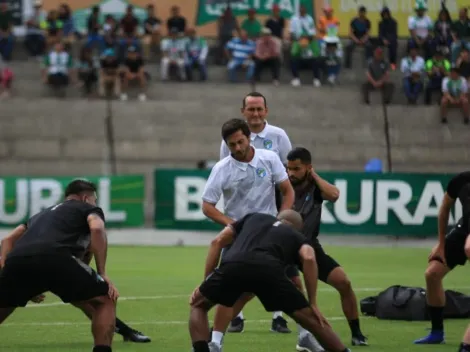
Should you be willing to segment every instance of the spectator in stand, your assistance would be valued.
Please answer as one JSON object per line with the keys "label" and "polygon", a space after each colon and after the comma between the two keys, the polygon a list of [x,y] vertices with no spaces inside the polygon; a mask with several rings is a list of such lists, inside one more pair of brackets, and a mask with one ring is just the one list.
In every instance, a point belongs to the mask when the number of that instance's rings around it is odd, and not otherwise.
{"label": "spectator in stand", "polygon": [[7,98],[11,96],[11,88],[14,76],[12,70],[0,59],[0,98],[3,99]]}
{"label": "spectator in stand", "polygon": [[58,19],[58,11],[54,10],[50,10],[46,19],[46,20],[41,23],[41,28],[46,34],[46,44],[47,50],[51,50],[57,43],[62,42],[63,34],[63,22]]}
{"label": "spectator in stand", "polygon": [[261,23],[257,20],[256,15],[256,10],[252,8],[248,10],[248,17],[243,21],[241,25],[241,29],[247,32],[249,39],[255,40],[259,37],[261,33],[262,27]]}
{"label": "spectator in stand", "polygon": [[98,80],[98,74],[96,65],[93,57],[91,48],[84,46],[81,50],[78,65],[78,77],[84,90],[84,94],[89,97],[92,94],[93,88],[96,84]]}
{"label": "spectator in stand", "polygon": [[185,79],[185,61],[184,61],[186,50],[186,41],[179,36],[179,29],[175,27],[170,30],[169,37],[162,40],[161,45],[161,51],[162,55],[161,64],[161,78],[163,81],[167,81],[169,77],[170,69],[176,67],[178,71],[180,81]]}
{"label": "spectator in stand", "polygon": [[370,104],[369,94],[371,90],[380,90],[382,94],[383,102],[385,104],[390,104],[394,89],[394,84],[390,80],[389,70],[390,68],[389,64],[384,58],[383,48],[376,48],[374,52],[374,58],[369,62],[368,70],[366,74],[367,80],[363,85],[363,89],[364,101],[366,104]]}
{"label": "spectator in stand", "polygon": [[171,15],[168,19],[167,22],[167,26],[168,32],[170,32],[174,29],[176,28],[178,30],[178,34],[181,36],[185,35],[187,22],[185,17],[181,16],[180,12],[180,8],[177,6],[172,6],[171,9]]}
{"label": "spectator in stand", "polygon": [[117,39],[119,30],[119,24],[116,20],[111,14],[106,14],[104,23],[102,27],[102,33],[103,37],[110,36]]}
{"label": "spectator in stand", "polygon": [[[115,36],[110,32],[109,32],[105,34],[101,43],[100,50],[100,54],[102,54],[105,50],[109,49],[113,49],[115,53],[119,53],[119,45],[117,37]],[[119,56],[117,60],[120,60]]]}
{"label": "spectator in stand", "polygon": [[256,41],[255,59],[255,63],[254,80],[259,81],[261,77],[261,74],[264,68],[270,68],[272,73],[273,84],[277,86],[279,83],[280,65],[281,65],[279,48],[277,43],[273,37],[269,28],[266,27],[262,29],[262,37]]}
{"label": "spectator in stand", "polygon": [[36,0],[34,3],[33,13],[29,19],[26,23],[26,29],[25,46],[30,56],[38,58],[44,54],[45,46],[45,38],[42,30],[41,29],[41,24],[46,18],[47,14],[42,8],[42,0]]}
{"label": "spectator in stand", "polygon": [[63,3],[59,7],[58,16],[58,20],[62,22],[63,26],[62,27],[63,41],[67,47],[71,45],[75,42],[75,33],[76,31],[74,21],[71,10],[68,4]]}
{"label": "spectator in stand", "polygon": [[290,32],[291,40],[295,41],[299,40],[302,36],[307,36],[313,38],[316,34],[315,23],[313,17],[307,13],[307,9],[304,5],[300,5],[299,10],[299,14],[293,15],[290,21]]}
{"label": "spectator in stand", "polygon": [[111,86],[113,88],[115,97],[119,97],[121,92],[121,82],[119,74],[119,63],[116,51],[110,47],[103,52],[100,64],[99,85],[99,94],[102,98],[106,96],[107,87]]}
{"label": "spectator in stand", "polygon": [[11,59],[14,46],[13,23],[13,19],[12,14],[8,7],[8,3],[2,2],[0,5],[0,54],[1,58],[5,61],[10,61]]}
{"label": "spectator in stand", "polygon": [[127,101],[128,97],[126,91],[130,81],[138,81],[141,91],[139,95],[139,100],[143,102],[146,98],[145,90],[147,85],[144,63],[136,47],[129,47],[127,53],[127,57],[124,63],[123,74],[121,101]]}
{"label": "spectator in stand", "polygon": [[73,57],[65,50],[64,46],[61,42],[55,43],[54,49],[49,52],[44,58],[43,73],[43,80],[45,84],[49,84],[54,90],[60,91],[64,91],[64,88],[68,86],[71,80],[73,73]]}
{"label": "spectator in stand", "polygon": [[425,3],[419,2],[415,8],[416,16],[410,16],[408,19],[408,27],[411,37],[408,42],[408,48],[413,46],[418,48],[422,50],[424,54],[424,57],[426,60],[432,57],[433,53],[433,49],[434,45],[432,35],[433,26],[433,22],[430,17],[426,14],[427,8]]}
{"label": "spectator in stand", "polygon": [[442,89],[443,97],[441,101],[441,121],[443,124],[447,123],[447,109],[449,105],[453,106],[457,106],[461,107],[463,114],[465,124],[468,124],[470,115],[469,102],[467,94],[468,94],[468,85],[466,80],[460,74],[458,68],[452,68],[451,71],[450,76],[444,79],[442,85]]}
{"label": "spectator in stand", "polygon": [[426,71],[429,79],[426,87],[425,94],[425,103],[429,105],[431,104],[432,96],[432,92],[441,92],[443,79],[449,74],[451,66],[450,62],[446,59],[442,50],[436,50],[434,57],[426,61]]}
{"label": "spectator in stand", "polygon": [[144,36],[142,41],[143,43],[143,55],[145,60],[149,60],[151,55],[150,56],[152,47],[160,47],[161,31],[161,21],[155,14],[155,9],[153,4],[149,4],[147,7],[147,17],[144,23]]}
{"label": "spectator in stand", "polygon": [[291,69],[293,77],[291,82],[292,86],[297,87],[301,85],[299,74],[299,70],[310,70],[313,74],[313,83],[315,87],[321,87],[321,82],[320,80],[321,64],[320,56],[321,52],[319,40],[313,39],[308,35],[306,34],[301,36],[300,40],[293,42],[291,50]]}
{"label": "spectator in stand", "polygon": [[236,82],[236,73],[239,68],[246,69],[246,81],[252,81],[254,73],[255,65],[253,60],[256,48],[256,44],[248,38],[248,34],[245,30],[241,30],[240,38],[234,38],[226,44],[226,55],[229,60],[227,67],[229,76],[229,80],[232,82]]}
{"label": "spectator in stand", "polygon": [[469,84],[470,86],[470,52],[468,49],[464,48],[461,52],[460,56],[456,63],[456,67],[458,68],[461,75],[461,76],[465,78]]}
{"label": "spectator in stand", "polygon": [[192,81],[192,72],[194,68],[198,69],[200,73],[200,80],[204,82],[207,78],[207,67],[206,62],[209,49],[207,42],[203,37],[197,36],[196,30],[193,27],[188,30],[188,38],[186,44],[186,54],[185,58],[186,76],[188,81]]}
{"label": "spectator in stand", "polygon": [[339,19],[334,16],[334,11],[332,7],[327,6],[323,9],[324,13],[324,16],[321,16],[319,20],[318,29],[319,38],[323,39],[327,36],[331,38],[338,37],[340,23]]}
{"label": "spectator in stand", "polygon": [[337,36],[325,36],[321,42],[321,58],[323,62],[324,66],[324,70],[328,78],[329,84],[335,84],[340,71],[343,54],[342,46],[340,38]]}
{"label": "spectator in stand", "polygon": [[410,104],[416,104],[419,97],[423,90],[423,82],[425,71],[425,62],[423,58],[418,55],[418,51],[417,47],[412,46],[408,49],[409,55],[401,60],[401,70],[404,75],[403,82],[403,86],[405,94]]}
{"label": "spectator in stand", "polygon": [[449,54],[452,41],[452,23],[449,12],[446,8],[442,8],[439,13],[438,18],[434,25],[434,42],[433,49],[435,50],[440,49],[445,56]]}
{"label": "spectator in stand", "polygon": [[93,48],[102,46],[103,38],[100,33],[102,28],[100,20],[100,6],[94,6],[90,15],[87,21],[87,28],[88,34],[86,46]]}
{"label": "spectator in stand", "polygon": [[351,21],[349,34],[350,40],[346,47],[345,56],[345,67],[350,69],[352,66],[352,54],[356,46],[364,47],[365,57],[367,62],[372,55],[371,51],[372,48],[369,35],[370,33],[371,25],[370,21],[367,17],[367,11],[365,7],[361,6],[358,12],[358,16]]}
{"label": "spectator in stand", "polygon": [[273,40],[277,41],[277,44],[281,52],[282,50],[283,43],[285,24],[285,19],[281,15],[280,6],[275,3],[272,8],[272,14],[270,18],[266,20],[265,27],[270,29],[272,36]]}
{"label": "spectator in stand", "polygon": [[397,62],[398,32],[398,28],[396,20],[392,16],[390,11],[388,7],[384,7],[381,12],[382,19],[379,24],[379,36],[380,44],[388,48],[389,58],[390,65],[392,70],[395,70]]}
{"label": "spectator in stand", "polygon": [[237,18],[234,16],[230,6],[227,6],[223,13],[218,19],[217,23],[218,31],[218,44],[217,48],[218,50],[216,58],[216,64],[221,65],[225,65],[226,63],[225,49],[226,45],[233,37],[233,33],[235,32],[240,36],[240,29]]}
{"label": "spectator in stand", "polygon": [[126,10],[126,14],[122,18],[120,22],[120,26],[121,30],[123,36],[120,42],[120,59],[122,60],[126,57],[128,48],[132,47],[136,48],[140,51],[140,44],[138,38],[138,34],[139,22],[138,18],[134,15],[133,10],[134,9],[132,5],[128,5]]}
{"label": "spectator in stand", "polygon": [[459,56],[460,51],[462,48],[466,48],[470,51],[470,19],[468,15],[468,8],[462,8],[459,12],[459,19],[453,23],[452,33],[453,37],[453,42],[451,46],[452,58],[452,63],[455,63]]}

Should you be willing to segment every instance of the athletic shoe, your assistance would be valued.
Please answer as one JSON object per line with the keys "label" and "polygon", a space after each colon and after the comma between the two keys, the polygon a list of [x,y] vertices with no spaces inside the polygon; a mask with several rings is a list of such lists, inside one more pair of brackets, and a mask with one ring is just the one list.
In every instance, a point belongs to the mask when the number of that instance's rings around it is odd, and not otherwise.
{"label": "athletic shoe", "polygon": [[310,334],[306,334],[301,339],[299,336],[298,342],[296,346],[296,350],[300,352],[326,352],[323,348],[315,338],[314,336]]}
{"label": "athletic shoe", "polygon": [[362,335],[352,336],[352,345],[355,346],[368,346],[367,338],[364,336]]}
{"label": "athletic shoe", "polygon": [[291,331],[287,326],[287,321],[282,317],[280,316],[272,320],[272,325],[271,330],[272,332],[285,333],[291,333]]}
{"label": "athletic shoe", "polygon": [[414,341],[414,344],[441,344],[445,343],[444,335],[444,331],[431,331],[428,335],[420,339]]}
{"label": "athletic shoe", "polygon": [[244,330],[244,320],[238,317],[237,317],[232,320],[228,329],[227,328],[227,332],[232,333],[242,333]]}
{"label": "athletic shoe", "polygon": [[218,344],[211,342],[207,345],[209,345],[209,351],[212,352],[222,352],[222,346],[219,346]]}
{"label": "athletic shoe", "polygon": [[125,342],[145,343],[151,342],[151,339],[147,336],[143,334],[143,333],[133,329],[129,330],[131,331],[121,335],[123,336]]}

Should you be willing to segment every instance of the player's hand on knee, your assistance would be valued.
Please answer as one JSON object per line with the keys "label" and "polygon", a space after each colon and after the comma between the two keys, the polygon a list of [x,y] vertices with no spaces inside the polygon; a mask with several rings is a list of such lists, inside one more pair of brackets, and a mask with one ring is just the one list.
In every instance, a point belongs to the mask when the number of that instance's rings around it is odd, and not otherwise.
{"label": "player's hand on knee", "polygon": [[191,295],[189,300],[189,304],[192,306],[196,302],[199,295],[199,286],[197,287],[196,288]]}
{"label": "player's hand on knee", "polygon": [[321,327],[330,327],[330,325],[329,323],[320,311],[316,305],[312,305],[311,308],[312,308],[315,319],[318,321]]}
{"label": "player's hand on knee", "polygon": [[105,282],[107,282],[108,286],[108,295],[115,303],[119,297],[119,293],[117,289],[107,276],[102,276]]}
{"label": "player's hand on knee", "polygon": [[39,294],[41,295],[36,296],[31,299],[31,302],[38,304],[43,302],[45,299],[45,295],[43,294]]}
{"label": "player's hand on knee", "polygon": [[445,248],[443,245],[437,244],[432,250],[428,258],[429,261],[433,260],[437,258],[445,265],[446,265],[445,252]]}

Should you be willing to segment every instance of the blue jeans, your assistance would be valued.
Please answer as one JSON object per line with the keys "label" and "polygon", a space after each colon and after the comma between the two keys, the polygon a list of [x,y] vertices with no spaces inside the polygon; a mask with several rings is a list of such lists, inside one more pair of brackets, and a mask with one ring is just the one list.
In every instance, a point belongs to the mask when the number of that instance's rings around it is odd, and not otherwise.
{"label": "blue jeans", "polygon": [[11,59],[14,46],[14,38],[13,34],[9,34],[8,36],[4,37],[0,37],[0,54],[4,61],[10,61]]}
{"label": "blue jeans", "polygon": [[340,72],[341,66],[340,64],[335,64],[337,65],[326,65],[326,70],[327,76],[338,76],[339,72]]}
{"label": "blue jeans", "polygon": [[[242,66],[245,61],[246,60],[242,60],[232,59],[228,64],[227,69],[228,67],[229,80],[232,82],[236,82],[237,79],[236,75],[237,71],[238,68],[242,67]],[[246,70],[246,80],[250,82],[253,78],[254,73],[255,65],[254,61],[249,61]]]}
{"label": "blue jeans", "polygon": [[89,34],[87,38],[86,45],[87,48],[89,48],[93,49],[95,46],[99,48],[103,45],[103,42],[104,40],[102,36],[98,34]]}
{"label": "blue jeans", "polygon": [[191,81],[192,79],[192,70],[197,67],[199,69],[200,75],[200,80],[205,81],[207,78],[207,70],[206,63],[205,61],[201,61],[197,58],[193,57],[190,57],[185,60],[186,76],[187,80]]}
{"label": "blue jeans", "polygon": [[413,81],[410,77],[406,77],[404,78],[403,79],[403,86],[404,92],[406,96],[410,102],[415,102],[418,100],[419,96],[423,90],[423,83],[421,80],[417,81]]}
{"label": "blue jeans", "polygon": [[470,50],[470,41],[465,42],[461,41],[456,41],[451,44],[451,57],[452,63],[455,63],[457,60],[460,54],[462,48],[464,47]]}

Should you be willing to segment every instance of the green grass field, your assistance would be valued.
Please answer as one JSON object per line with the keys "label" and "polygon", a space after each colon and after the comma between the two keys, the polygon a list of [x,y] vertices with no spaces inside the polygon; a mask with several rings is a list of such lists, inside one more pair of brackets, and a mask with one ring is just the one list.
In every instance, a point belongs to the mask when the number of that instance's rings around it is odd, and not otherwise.
{"label": "green grass field", "polygon": [[[118,306],[118,316],[153,339],[152,343],[142,345],[126,343],[116,334],[113,351],[149,351],[172,352],[191,351],[187,323],[189,310],[188,303],[189,295],[202,279],[206,248],[112,247],[109,252],[108,271],[111,278],[118,286],[121,296]],[[92,341],[89,322],[77,309],[59,304],[57,298],[49,294],[44,305],[35,305],[15,312],[1,327],[0,350],[14,352],[91,351]],[[350,276],[359,299],[378,293],[382,289],[394,284],[424,286],[423,272],[425,268],[428,251],[421,249],[328,247],[327,251],[342,264]],[[362,318],[362,329],[369,338],[370,347],[353,348],[354,352],[363,348],[369,352],[422,351],[436,352],[456,350],[467,323],[465,320],[446,321],[447,344],[438,346],[414,346],[411,341],[427,333],[428,323],[416,323],[381,321],[374,318]],[[244,334],[228,334],[225,339],[224,352],[262,352],[295,351],[296,334],[279,335],[269,332],[271,314],[264,311],[258,301],[252,301],[244,311],[246,321]],[[325,285],[320,283],[319,302],[321,310],[331,321],[334,328],[346,343],[350,344],[350,335],[348,326],[342,315],[338,294]],[[459,268],[446,279],[446,288],[452,288],[470,294],[470,284],[466,281],[465,268]],[[295,325],[290,321],[290,325],[295,331]]]}

